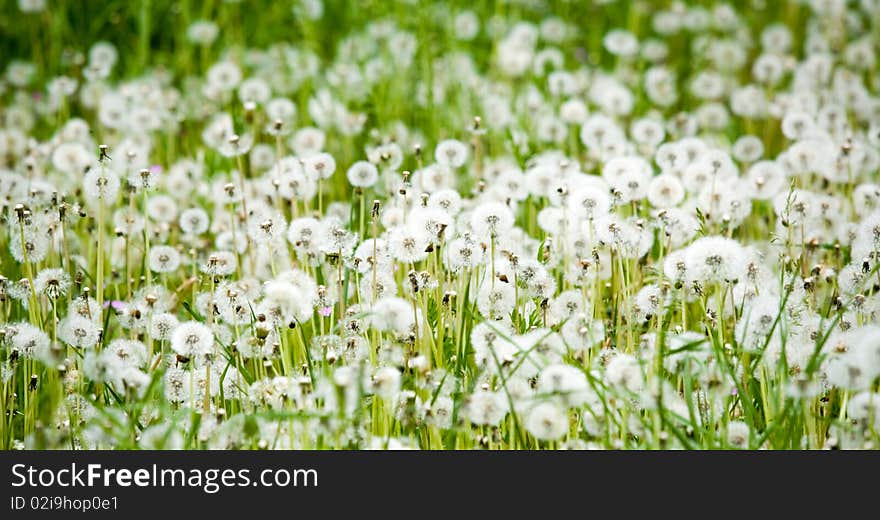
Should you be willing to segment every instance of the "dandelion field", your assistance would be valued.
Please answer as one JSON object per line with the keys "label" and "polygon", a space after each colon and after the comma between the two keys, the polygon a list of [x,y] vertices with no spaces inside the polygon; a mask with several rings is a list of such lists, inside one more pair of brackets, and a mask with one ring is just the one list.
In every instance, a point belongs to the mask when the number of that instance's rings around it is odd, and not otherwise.
{"label": "dandelion field", "polygon": [[0,6],[0,449],[870,449],[880,447],[880,6],[878,0],[507,2],[142,0],[127,2],[15,0]]}

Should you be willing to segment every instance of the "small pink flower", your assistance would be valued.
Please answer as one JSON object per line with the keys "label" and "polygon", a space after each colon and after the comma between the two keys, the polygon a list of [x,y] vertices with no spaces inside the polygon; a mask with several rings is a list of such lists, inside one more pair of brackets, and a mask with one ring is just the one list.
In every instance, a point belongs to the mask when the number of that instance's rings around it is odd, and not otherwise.
{"label": "small pink flower", "polygon": [[330,315],[332,311],[332,307],[326,306],[321,308],[319,312],[322,316],[326,317]]}
{"label": "small pink flower", "polygon": [[160,164],[155,164],[150,166],[150,171],[155,174],[159,174],[163,172],[163,168]]}
{"label": "small pink flower", "polygon": [[114,310],[118,311],[125,310],[126,306],[125,302],[117,300],[112,300],[104,302],[103,307],[105,309],[111,306]]}

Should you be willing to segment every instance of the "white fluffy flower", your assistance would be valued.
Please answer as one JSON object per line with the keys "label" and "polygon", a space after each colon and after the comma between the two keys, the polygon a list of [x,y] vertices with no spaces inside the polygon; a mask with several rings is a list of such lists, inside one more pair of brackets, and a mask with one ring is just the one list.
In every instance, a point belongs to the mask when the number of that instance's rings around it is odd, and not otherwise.
{"label": "white fluffy flower", "polygon": [[181,356],[189,358],[213,354],[214,350],[214,336],[210,328],[203,324],[195,321],[190,321],[179,324],[174,330],[171,337],[171,346],[174,351]]}
{"label": "white fluffy flower", "polygon": [[534,406],[527,414],[524,423],[526,430],[539,440],[550,441],[557,440],[564,436],[568,430],[569,424],[568,417],[565,411],[555,404],[551,402],[544,402]]}

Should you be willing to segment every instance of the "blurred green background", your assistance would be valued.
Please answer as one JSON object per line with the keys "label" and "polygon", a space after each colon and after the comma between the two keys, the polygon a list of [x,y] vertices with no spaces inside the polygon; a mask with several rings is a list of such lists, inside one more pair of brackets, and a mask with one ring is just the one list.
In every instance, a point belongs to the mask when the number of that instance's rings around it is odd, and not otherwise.
{"label": "blurred green background", "polygon": [[[221,29],[218,39],[212,46],[213,53],[233,45],[264,47],[279,40],[309,47],[325,58],[330,58],[340,37],[373,20],[392,17],[399,26],[426,36],[435,51],[452,45],[444,38],[445,30],[450,28],[455,14],[465,9],[476,11],[484,22],[495,14],[506,20],[524,19],[538,22],[548,16],[555,15],[581,28],[574,42],[592,51],[591,60],[602,60],[597,52],[602,34],[611,28],[627,28],[641,36],[649,31],[651,13],[674,3],[666,0],[611,1],[549,0],[462,1],[424,2],[417,0],[324,0],[324,17],[315,21],[296,15],[300,0],[204,0],[47,0],[47,10],[32,14],[20,12],[17,0],[4,0],[0,9],[0,69],[14,59],[30,59],[38,65],[40,76],[63,73],[76,63],[78,53],[85,53],[93,42],[104,40],[114,43],[120,51],[120,65],[114,74],[135,75],[148,65],[163,65],[179,69],[192,61],[194,49],[186,42],[186,29],[194,20],[207,19],[217,22]],[[765,25],[761,22],[781,14],[790,20],[799,16],[798,1],[770,1],[760,10],[741,9],[741,14],[751,18],[749,26],[757,32]],[[470,45],[490,52],[492,41],[484,29]],[[700,4],[708,8],[723,2],[700,0],[689,4]]]}

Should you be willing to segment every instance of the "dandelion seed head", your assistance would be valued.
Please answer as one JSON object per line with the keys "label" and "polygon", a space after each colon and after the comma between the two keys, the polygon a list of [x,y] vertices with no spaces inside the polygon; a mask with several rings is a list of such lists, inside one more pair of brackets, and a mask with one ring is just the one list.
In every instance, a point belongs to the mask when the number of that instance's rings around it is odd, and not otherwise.
{"label": "dandelion seed head", "polygon": [[180,253],[174,247],[166,245],[157,245],[151,247],[148,262],[150,270],[157,273],[167,273],[176,271],[180,267],[181,261]]}
{"label": "dandelion seed head", "polygon": [[479,390],[471,395],[468,403],[463,411],[470,422],[477,425],[488,425],[493,426],[498,424],[507,414],[508,410],[508,406],[501,393],[483,390]]}
{"label": "dandelion seed head", "polygon": [[36,292],[45,295],[53,300],[56,300],[66,295],[70,289],[71,283],[70,277],[67,272],[60,268],[52,268],[41,270],[34,279],[34,288]]}
{"label": "dandelion seed head", "polygon": [[58,336],[63,342],[73,347],[81,349],[88,349],[96,346],[101,336],[101,330],[97,323],[92,319],[76,314],[71,313],[59,323]]}
{"label": "dandelion seed head", "polygon": [[346,177],[351,185],[358,188],[371,188],[379,179],[379,174],[376,166],[369,162],[365,161],[357,161],[349,167],[346,173]]}
{"label": "dandelion seed head", "polygon": [[174,330],[171,336],[171,346],[174,351],[181,356],[189,358],[213,354],[214,350],[214,336],[210,328],[201,323],[194,321],[188,321],[179,324]]}
{"label": "dandelion seed head", "polygon": [[573,366],[565,364],[554,364],[546,367],[539,373],[536,386],[537,395],[553,395],[560,399],[568,406],[580,406],[590,399],[588,382],[585,374]]}

